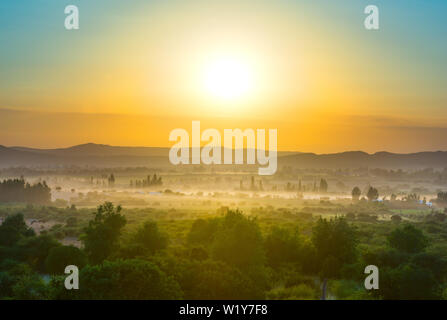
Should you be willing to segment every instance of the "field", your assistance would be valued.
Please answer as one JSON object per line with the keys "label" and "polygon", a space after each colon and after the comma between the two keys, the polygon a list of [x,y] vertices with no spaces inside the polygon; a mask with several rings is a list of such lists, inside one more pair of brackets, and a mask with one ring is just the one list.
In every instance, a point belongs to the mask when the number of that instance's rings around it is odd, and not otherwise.
{"label": "field", "polygon": [[[388,181],[375,177],[368,177],[365,185],[371,189],[369,181],[395,195],[374,196],[367,192],[353,200],[348,190],[361,179],[355,176],[346,176],[343,183],[326,172],[291,182],[286,179],[261,179],[246,173],[161,174],[163,185],[134,186],[139,176],[112,173],[98,178],[67,175],[52,175],[30,178],[35,183],[47,178],[52,189],[51,204],[3,203],[0,207],[1,221],[19,215],[34,234],[31,238],[24,237],[13,245],[17,250],[0,250],[4,259],[26,264],[42,288],[42,292],[30,297],[12,285],[7,293],[14,295],[25,294],[24,298],[155,298],[216,299],[224,298],[299,299],[320,299],[323,293],[325,299],[403,299],[446,298],[444,272],[447,259],[447,222],[442,204],[436,197],[437,186],[425,181]],[[63,271],[51,265],[52,247],[77,248],[83,273],[94,272],[94,265],[120,270],[122,263],[148,263],[140,268],[154,268],[174,283],[175,291],[153,296],[125,295],[115,290],[116,283],[109,283],[110,291],[67,296],[56,284]],[[375,264],[381,271],[381,290],[366,290],[364,267]],[[101,229],[109,223],[104,212],[115,218],[122,217],[123,221],[111,234]],[[405,189],[411,183],[427,193],[423,197],[406,193],[416,188]],[[30,252],[28,242],[49,242],[35,248],[40,254]],[[190,272],[201,274],[192,285],[186,277]],[[70,258],[59,252],[60,259],[71,265]],[[9,275],[11,266],[7,262],[3,272]],[[91,277],[89,287],[100,285]],[[97,255],[105,249],[106,254],[97,261]],[[424,279],[413,282],[407,277],[419,277]],[[247,289],[239,293],[241,284]],[[16,281],[24,281],[22,274]],[[94,238],[103,231],[101,238]]]}

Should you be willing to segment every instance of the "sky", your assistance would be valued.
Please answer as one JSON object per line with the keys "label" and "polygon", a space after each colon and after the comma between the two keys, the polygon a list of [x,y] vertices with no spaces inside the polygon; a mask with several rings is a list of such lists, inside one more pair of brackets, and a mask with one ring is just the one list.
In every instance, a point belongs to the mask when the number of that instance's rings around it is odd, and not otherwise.
{"label": "sky", "polygon": [[[115,145],[170,146],[169,132],[177,127],[191,130],[191,120],[200,120],[203,128],[229,128],[278,129],[278,149],[324,153],[353,150],[403,152],[447,150],[447,21],[447,2],[436,0],[399,0],[389,1],[367,0],[268,0],[223,1],[211,0],[124,0],[2,0],[0,6],[0,145],[51,148],[91,142]],[[379,8],[380,29],[372,31],[364,28],[364,8],[371,3]],[[71,4],[79,6],[80,30],[66,30],[64,8]]]}

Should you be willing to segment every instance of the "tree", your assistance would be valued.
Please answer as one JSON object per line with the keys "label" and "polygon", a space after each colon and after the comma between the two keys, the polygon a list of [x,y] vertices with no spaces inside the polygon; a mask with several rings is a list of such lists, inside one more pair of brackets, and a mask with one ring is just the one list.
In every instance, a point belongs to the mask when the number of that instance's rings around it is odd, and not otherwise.
{"label": "tree", "polygon": [[4,259],[0,263],[0,299],[9,298],[13,298],[14,295],[13,290],[14,285],[18,282],[21,277],[26,276],[32,275],[34,273],[31,269],[27,264],[19,262],[14,260],[8,259]]}
{"label": "tree", "polygon": [[447,192],[439,192],[437,195],[437,201],[442,203],[443,202],[447,202]]}
{"label": "tree", "polygon": [[403,266],[399,271],[401,280],[400,283],[400,299],[410,300],[421,299],[433,299],[437,298],[436,290],[437,284],[436,280],[433,274],[430,270],[411,264]]}
{"label": "tree", "polygon": [[391,233],[387,238],[388,242],[391,247],[404,252],[409,253],[415,253],[422,252],[427,247],[429,243],[427,237],[423,233],[423,232],[412,225],[408,224],[402,227],[394,229]]}
{"label": "tree", "polygon": [[45,271],[45,261],[49,253],[52,248],[60,246],[59,242],[51,236],[47,234],[42,234],[36,237],[30,237],[22,239],[17,245],[18,249],[21,253],[22,257],[22,260],[27,262],[33,269],[42,273]]}
{"label": "tree", "polygon": [[33,185],[25,182],[22,176],[20,179],[11,179],[0,181],[0,202],[20,202],[42,204],[46,204],[51,202],[51,190],[48,186],[45,181],[37,183]]}
{"label": "tree", "polygon": [[147,261],[135,259],[130,260],[104,261],[101,265],[91,266],[87,266],[82,269],[79,276],[80,281],[80,285],[83,289],[73,293],[76,298],[83,299],[96,299],[105,300],[109,299],[118,300],[158,300],[181,299],[183,294],[178,284],[173,278],[168,276],[163,272],[154,264]]}
{"label": "tree", "polygon": [[[77,225],[77,221],[78,222],[76,217],[69,217],[66,221],[67,226],[70,227],[75,227]],[[76,208],[75,209],[76,211]]]}
{"label": "tree", "polygon": [[115,250],[119,247],[119,239],[122,228],[126,225],[126,220],[124,216],[120,214],[121,210],[121,206],[114,207],[114,205],[110,202],[105,202],[104,204],[99,206],[95,214],[95,218],[89,222],[89,225],[84,229],[84,233],[81,238],[84,244],[85,250],[90,262],[94,264],[100,263],[104,260]]}
{"label": "tree", "polygon": [[313,229],[312,236],[312,243],[314,244],[316,251],[316,257],[321,269],[323,272],[322,277],[334,277],[338,275],[341,270],[341,267],[345,264],[351,263],[355,260],[357,239],[354,229],[348,224],[344,218],[336,218],[328,220],[320,218]]}
{"label": "tree", "polygon": [[439,283],[444,282],[447,265],[447,260],[443,257],[436,253],[421,252],[413,255],[411,259],[411,263],[421,268],[427,269],[431,271],[438,282]]}
{"label": "tree", "polygon": [[155,253],[166,248],[168,244],[168,236],[164,233],[159,230],[156,222],[152,221],[146,221],[143,225],[136,233],[133,238],[133,242],[142,246],[145,251],[151,254]]}
{"label": "tree", "polygon": [[278,227],[274,227],[271,231],[266,237],[264,243],[267,261],[270,266],[276,267],[284,263],[295,263],[299,261],[299,256],[301,247],[300,244],[300,239],[297,230],[295,232],[291,232],[289,229]]}
{"label": "tree", "polygon": [[229,264],[243,269],[253,266],[263,266],[265,257],[262,237],[257,220],[245,216],[239,211],[235,211],[229,210],[221,222],[212,244],[212,255],[214,259],[225,262]]}
{"label": "tree", "polygon": [[242,272],[237,268],[219,261],[207,260],[202,261],[186,259],[178,256],[169,255],[164,257],[154,256],[155,261],[166,274],[173,275],[174,279],[179,283],[184,295],[184,299],[191,300],[230,299],[264,299],[263,276],[258,273],[254,276]]}
{"label": "tree", "polygon": [[192,290],[188,292],[187,299],[210,299],[214,300],[237,299],[264,299],[264,293],[261,286],[252,279],[234,267],[232,267],[221,262],[211,261],[197,262],[194,267],[196,276],[195,280],[195,284]]}
{"label": "tree", "polygon": [[22,213],[13,215],[8,215],[0,227],[0,245],[10,246],[13,245],[23,238],[26,237],[34,236],[35,234],[32,228],[29,228],[26,224]]}
{"label": "tree", "polygon": [[31,273],[19,277],[15,283],[12,287],[13,297],[14,299],[23,300],[43,300],[47,298],[48,294],[48,289],[40,275],[36,273]]}
{"label": "tree", "polygon": [[65,266],[71,265],[75,265],[80,269],[84,267],[87,263],[87,258],[83,251],[73,246],[58,246],[60,247],[55,247],[50,250],[45,262],[46,267],[46,271],[51,274],[64,274]]}
{"label": "tree", "polygon": [[189,232],[187,236],[187,240],[188,244],[202,245],[207,246],[211,243],[219,227],[219,219],[196,219],[193,223]]}
{"label": "tree", "polygon": [[112,173],[108,179],[108,181],[109,187],[113,187],[115,183],[115,177],[113,173]]}
{"label": "tree", "polygon": [[322,299],[324,300],[326,296],[327,282],[328,278],[335,278],[339,276],[344,265],[351,263],[355,260],[356,254],[356,246],[357,242],[356,235],[353,228],[348,224],[344,218],[336,218],[329,220],[323,219],[320,217],[313,229],[312,236],[312,241],[316,250],[316,260],[320,267],[320,276],[323,280],[322,291]]}
{"label": "tree", "polygon": [[326,180],[322,178],[320,181],[319,191],[323,193],[326,193],[328,189],[328,185]]}
{"label": "tree", "polygon": [[374,201],[378,199],[379,195],[378,190],[376,188],[372,187],[371,186],[368,190],[367,195],[368,200],[370,201]]}
{"label": "tree", "polygon": [[380,289],[373,293],[379,295],[384,299],[389,300],[408,300],[431,299],[435,299],[439,298],[437,282],[432,272],[429,270],[410,263],[411,264],[404,264],[395,269],[385,267],[380,269]]}
{"label": "tree", "polygon": [[357,186],[353,188],[352,193],[352,200],[354,201],[358,201],[361,195],[361,190]]}

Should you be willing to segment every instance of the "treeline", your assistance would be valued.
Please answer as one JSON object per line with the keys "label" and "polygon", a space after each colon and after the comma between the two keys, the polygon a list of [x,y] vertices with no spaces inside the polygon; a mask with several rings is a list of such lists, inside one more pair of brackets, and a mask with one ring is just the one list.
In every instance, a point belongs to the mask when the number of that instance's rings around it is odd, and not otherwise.
{"label": "treeline", "polygon": [[151,177],[149,174],[146,179],[138,180],[131,180],[130,183],[130,187],[133,188],[133,187],[138,188],[143,188],[155,186],[160,186],[163,184],[161,176],[157,176],[157,174],[154,174],[152,178]]}
{"label": "treeline", "polygon": [[[320,287],[327,288],[336,298],[355,299],[438,299],[447,297],[446,280],[447,263],[445,259],[432,251],[431,240],[420,229],[408,224],[395,227],[385,234],[386,241],[379,246],[359,246],[360,234],[345,218],[319,219],[312,223],[312,231],[309,235],[298,232],[297,226],[276,226],[262,232],[258,220],[240,212],[223,208],[219,217],[194,220],[183,241],[169,248],[170,241],[168,235],[153,221],[147,221],[137,229],[122,235],[127,222],[119,206],[115,207],[111,202],[98,207],[93,218],[83,230],[83,249],[61,245],[47,234],[37,236],[25,224],[22,215],[9,215],[0,227],[0,298],[11,299],[268,299],[319,299],[322,294]],[[64,268],[68,265],[79,266],[82,285],[79,290],[66,290],[64,286]],[[363,286],[365,278],[364,270],[366,265],[377,265],[380,269],[380,290],[366,291]],[[38,274],[52,274],[51,281],[46,284]]]}
{"label": "treeline", "polygon": [[440,202],[447,203],[447,192],[439,192],[437,195],[437,201]]}
{"label": "treeline", "polygon": [[328,190],[328,184],[326,180],[327,179],[322,178],[320,181],[319,186],[318,186],[316,181],[315,180],[312,186],[312,184],[304,185],[300,179],[298,183],[299,184],[293,184],[289,182],[287,184],[285,188],[286,191],[311,192],[317,192],[326,193]]}
{"label": "treeline", "polygon": [[51,190],[48,186],[45,181],[36,183],[32,185],[28,183],[22,178],[18,179],[11,179],[0,181],[0,202],[7,203],[16,202],[20,202],[34,204],[46,204],[51,202]]}

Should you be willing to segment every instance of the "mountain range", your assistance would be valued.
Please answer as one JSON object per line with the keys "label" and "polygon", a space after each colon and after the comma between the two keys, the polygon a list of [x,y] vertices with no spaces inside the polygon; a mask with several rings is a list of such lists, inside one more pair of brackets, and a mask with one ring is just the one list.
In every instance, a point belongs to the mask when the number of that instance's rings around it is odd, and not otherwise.
{"label": "mountain range", "polygon": [[[29,167],[41,167],[68,166],[75,165],[82,166],[113,167],[124,167],[139,166],[154,167],[170,165],[168,157],[170,148],[150,147],[125,147],[89,143],[66,148],[50,149],[41,149],[22,147],[10,147],[0,146],[0,168],[24,166]],[[425,168],[429,167],[438,168],[447,167],[447,152],[443,151],[402,154],[383,152],[379,152],[372,154],[360,151],[341,152],[343,153],[322,154],[291,152],[278,152],[278,165],[306,168],[357,168],[361,167],[380,168]]]}

